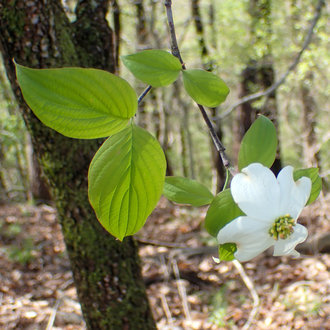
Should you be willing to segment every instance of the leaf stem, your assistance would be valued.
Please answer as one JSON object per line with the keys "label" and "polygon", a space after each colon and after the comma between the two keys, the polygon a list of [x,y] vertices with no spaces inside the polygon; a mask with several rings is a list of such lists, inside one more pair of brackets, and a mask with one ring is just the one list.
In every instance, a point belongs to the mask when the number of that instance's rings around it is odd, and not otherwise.
{"label": "leaf stem", "polygon": [[[203,106],[197,103],[197,105],[209,130],[212,140],[221,158],[223,164],[226,169],[232,174],[236,174],[236,172],[232,166],[231,167],[230,161],[228,157],[225,152],[225,148],[218,137],[210,119],[207,114]],[[182,69],[185,70],[186,68],[185,64],[182,59],[177,40],[176,35],[173,16],[172,9],[172,0],[165,0],[164,4],[166,8],[167,18],[170,33],[171,45],[171,51],[174,56],[178,58],[182,66]]]}
{"label": "leaf stem", "polygon": [[224,191],[227,187],[229,182],[229,178],[230,174],[228,169],[226,169],[226,176],[224,186],[223,185],[222,191]]}

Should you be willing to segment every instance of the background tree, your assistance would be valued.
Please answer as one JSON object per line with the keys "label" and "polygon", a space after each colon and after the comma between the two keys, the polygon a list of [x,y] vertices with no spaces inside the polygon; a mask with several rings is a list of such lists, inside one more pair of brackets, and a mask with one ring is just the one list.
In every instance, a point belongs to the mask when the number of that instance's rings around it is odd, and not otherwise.
{"label": "background tree", "polygon": [[104,0],[95,1],[85,0],[78,1],[75,11],[76,19],[74,23],[70,23],[60,1],[10,1],[0,0],[0,47],[9,80],[19,103],[25,123],[30,132],[34,150],[49,181],[53,198],[56,204],[73,273],[86,324],[91,329],[154,329],[154,325],[140,272],[140,268],[136,245],[132,238],[128,238],[121,242],[117,241],[104,230],[96,219],[87,199],[87,172],[90,160],[102,141],[86,141],[69,139],[42,125],[24,103],[16,82],[13,58],[20,64],[36,68],[74,66],[98,68],[114,72],[116,68],[116,56],[113,32],[105,19],[110,1]]}
{"label": "background tree", "polygon": [[[0,86],[2,97],[7,106],[2,113],[2,118],[5,118],[0,123],[0,160],[0,185],[2,193],[0,193],[0,199],[5,200],[5,196],[10,199],[15,200],[22,198],[29,200],[33,198],[38,199],[40,190],[35,188],[45,187],[47,191],[43,181],[40,176],[35,176],[35,184],[33,187],[30,174],[32,159],[28,154],[29,139],[22,120],[18,116],[17,106],[9,84],[4,73],[1,69],[0,76]],[[6,171],[6,167],[11,167],[11,171]],[[10,153],[15,157],[9,157]],[[44,195],[46,199],[50,196]]]}
{"label": "background tree", "polygon": [[[210,57],[210,53],[208,48],[204,34],[204,24],[200,8],[200,4],[199,0],[191,0],[191,11],[194,24],[198,41],[199,49],[200,56],[203,64],[204,69],[209,71],[213,71],[214,67],[214,63]],[[211,154],[212,156],[213,166],[216,172],[216,191],[220,191],[225,181],[225,170],[220,157],[219,152],[218,154],[211,139],[210,142],[211,147],[212,151]],[[209,23],[214,34],[214,6],[212,2],[211,2],[209,10]],[[223,135],[220,121],[216,121],[214,125],[217,134],[222,141]],[[216,108],[211,109],[212,117],[216,117],[217,113],[218,112]],[[216,39],[214,37],[212,46],[215,48],[217,47],[216,43]]]}
{"label": "background tree", "polygon": [[[135,52],[138,48],[154,48],[169,49],[164,13],[163,2],[151,0],[129,2],[105,1],[79,1],[77,10],[71,12],[72,24],[65,17],[59,0],[45,6],[39,1],[8,1],[0,0],[0,42],[8,71],[16,92],[11,56],[20,63],[36,67],[45,67],[74,65],[99,67],[118,72],[119,39],[122,34],[121,51],[123,55]],[[137,263],[129,259],[126,265],[124,259],[136,255],[134,243],[129,239],[121,246],[108,238],[97,224],[86,199],[86,174],[88,163],[101,142],[77,141],[63,138],[41,126],[24,107],[26,121],[34,131],[34,144],[44,164],[45,171],[53,182],[53,195],[57,198],[63,227],[71,259],[75,267],[75,277],[85,285],[78,292],[81,300],[86,299],[83,308],[85,315],[92,312],[93,326],[105,317],[104,326],[130,327],[124,316],[128,313],[137,327],[135,316],[142,315],[141,328],[147,328],[146,323],[153,325],[146,305],[140,303],[146,301],[140,277],[130,280],[131,272],[135,275]],[[202,36],[209,55],[206,60],[232,89],[224,108],[230,109],[232,104],[239,98],[241,75],[247,64],[246,60],[260,54],[254,54],[258,47],[251,48],[250,28],[253,20],[247,9],[247,0],[199,1],[187,0],[173,4],[174,13],[180,46],[188,68],[201,67],[203,48],[196,37],[197,23],[202,23]],[[301,124],[307,125],[314,137],[309,144],[314,149],[320,150],[318,155],[324,178],[329,172],[329,138],[327,143],[329,117],[326,112],[327,93],[324,87],[326,76],[326,15],[320,22],[313,38],[298,67],[280,88],[276,89],[283,162],[300,167],[304,166],[305,139],[308,135]],[[147,125],[159,139],[171,164],[171,173],[178,175],[187,174],[198,179],[210,187],[215,175],[214,165],[210,161],[209,135],[195,106],[189,101],[184,89],[175,87],[152,89],[152,93],[143,101],[148,119],[139,123]],[[309,24],[313,18],[315,1],[295,0],[291,1],[279,0],[271,4],[272,29],[269,40],[261,39],[260,44],[269,43],[271,49],[273,69],[280,77],[287,69],[301,49]],[[237,108],[230,115],[221,119],[224,141],[232,159],[236,156],[232,146],[235,138],[232,127]],[[137,18],[136,7],[140,3],[143,7],[143,25],[148,35],[147,42],[141,47],[137,46]],[[199,10],[200,22],[194,22],[191,11],[187,10],[192,2]],[[113,311],[124,324],[115,323],[110,325],[106,321]],[[121,67],[120,74],[134,84],[135,80]],[[107,18],[114,30],[110,30],[104,16],[110,3],[111,11]],[[251,105],[262,111],[265,103],[257,101]],[[259,83],[248,93],[261,90],[265,86]],[[309,94],[303,109],[302,93]],[[133,314],[128,311],[126,302],[135,310]],[[122,301],[117,309],[113,308],[117,299]],[[191,132],[192,141],[188,142],[186,132]],[[7,153],[0,150],[0,158],[7,157]],[[309,117],[312,111],[313,125],[309,125]],[[184,123],[185,113],[189,113],[189,121]],[[290,10],[291,3],[296,12],[293,16]],[[61,177],[69,183],[65,188]],[[66,3],[73,4],[76,0],[67,0]],[[224,112],[219,108],[216,117]],[[108,299],[113,300],[108,310]],[[100,284],[97,289],[94,285],[98,280]],[[91,6],[96,3],[97,7],[91,10]],[[146,86],[136,85],[141,90]],[[121,314],[116,314],[120,307]]]}
{"label": "background tree", "polygon": [[[272,0],[250,0],[248,4],[248,13],[250,17],[250,38],[252,46],[250,50],[249,57],[247,64],[242,72],[241,83],[241,97],[266,89],[275,83],[275,74],[273,60],[271,43],[272,29],[272,20],[271,16],[272,4]],[[236,141],[235,145],[238,146],[243,136],[256,118],[258,113],[262,113],[272,120],[278,129],[278,114],[276,100],[276,91],[274,91],[261,102],[245,102],[237,109],[236,130]],[[271,169],[277,174],[281,168],[280,149],[278,146],[278,151],[276,159]]]}

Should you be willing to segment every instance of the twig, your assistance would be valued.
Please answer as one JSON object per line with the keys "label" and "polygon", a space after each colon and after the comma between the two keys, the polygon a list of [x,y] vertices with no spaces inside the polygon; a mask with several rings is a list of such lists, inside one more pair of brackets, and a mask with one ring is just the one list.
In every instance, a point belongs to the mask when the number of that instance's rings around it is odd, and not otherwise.
{"label": "twig", "polygon": [[166,299],[165,294],[161,292],[161,295],[160,295],[162,306],[166,316],[167,320],[167,322],[171,325],[173,323],[173,319],[171,313],[171,312]]}
{"label": "twig", "polygon": [[[229,170],[233,175],[237,173],[235,171],[230,164],[229,159],[225,152],[225,148],[218,137],[212,124],[203,106],[199,104],[197,104],[207,125],[211,135],[214,144],[217,150],[220,155],[222,162],[225,168]],[[171,44],[171,50],[172,54],[178,58],[182,66],[182,69],[185,71],[186,67],[181,56],[181,55],[177,41],[174,23],[172,9],[172,0],[165,0],[165,4],[167,16],[168,25],[169,25]]]}
{"label": "twig", "polygon": [[184,312],[186,318],[189,322],[191,319],[191,318],[189,306],[187,299],[187,296],[186,291],[181,281],[178,267],[177,263],[175,259],[173,259],[172,262],[173,270],[176,280],[179,294],[181,298]]}
{"label": "twig", "polygon": [[242,330],[248,330],[251,325],[258,312],[259,308],[260,300],[257,292],[254,287],[252,280],[247,276],[243,267],[239,261],[233,259],[233,263],[235,267],[238,271],[243,281],[250,292],[251,295],[253,299],[253,307],[250,313],[249,317],[247,321],[242,328]]}
{"label": "twig", "polygon": [[186,245],[178,243],[172,242],[159,241],[157,240],[143,238],[135,237],[135,241],[136,241],[142,244],[159,246],[171,248],[186,248]]}
{"label": "twig", "polygon": [[216,246],[202,246],[200,247],[186,247],[174,248],[173,250],[164,252],[157,252],[151,255],[146,256],[143,258],[150,259],[155,259],[163,256],[167,256],[170,258],[191,258],[197,256],[203,256],[216,255],[218,252],[218,247]]}
{"label": "twig", "polygon": [[229,159],[226,154],[225,152],[225,148],[222,144],[218,136],[215,131],[210,119],[209,118],[203,106],[199,104],[197,104],[208,127],[214,144],[221,158],[223,164],[225,168],[229,170],[233,175],[236,174],[233,168],[231,167]]}
{"label": "twig", "polygon": [[181,54],[178,45],[175,29],[173,16],[172,9],[172,0],[165,0],[165,4],[167,16],[167,19],[169,27],[171,40],[171,51],[174,56],[178,58],[182,66],[182,69],[186,69],[185,65],[181,56]]}
{"label": "twig", "polygon": [[149,86],[147,86],[143,92],[141,94],[138,99],[138,104],[140,104],[145,96],[148,94],[152,87],[150,84]]}
{"label": "twig", "polygon": [[267,96],[274,92],[279,86],[283,84],[288,76],[296,67],[299,63],[303,53],[308,47],[311,42],[314,30],[315,27],[321,15],[322,8],[325,2],[324,0],[319,0],[316,8],[316,12],[306,36],[304,43],[302,48],[296,56],[294,60],[285,73],[275,83],[265,90],[245,96],[229,107],[221,114],[213,120],[220,120],[224,118],[228,115],[235,109],[239,106],[245,103],[258,99],[262,97]]}
{"label": "twig", "polygon": [[287,287],[287,291],[292,291],[296,290],[299,286],[308,286],[313,285],[314,282],[310,281],[298,281],[300,282],[296,282]]}
{"label": "twig", "polygon": [[58,308],[60,304],[62,299],[58,299],[56,302],[55,306],[53,308],[46,327],[46,330],[50,330],[54,327],[53,326],[55,319],[57,311]]}

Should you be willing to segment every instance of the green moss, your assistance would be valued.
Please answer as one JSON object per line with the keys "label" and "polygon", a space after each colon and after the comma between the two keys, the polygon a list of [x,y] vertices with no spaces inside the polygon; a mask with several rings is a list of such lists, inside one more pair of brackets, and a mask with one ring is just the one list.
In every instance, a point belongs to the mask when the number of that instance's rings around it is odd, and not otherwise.
{"label": "green moss", "polygon": [[[126,239],[121,243],[106,233],[98,222],[88,201],[87,190],[87,175],[89,164],[101,141],[97,141],[68,139],[44,126],[22,102],[24,118],[31,133],[34,148],[52,188],[52,194],[55,200],[63,233],[86,323],[89,329],[123,329],[127,324],[132,329],[155,329],[150,312],[143,282],[141,277],[137,249],[132,239]],[[31,40],[32,45],[28,46],[21,32],[29,22],[23,20],[30,9],[23,0],[12,1],[20,10],[8,6],[5,13],[0,13],[1,17],[5,16],[9,29],[16,29],[5,35],[10,44],[11,54],[7,54],[7,58],[16,58],[20,63],[35,67],[84,66],[98,67],[109,70],[109,62],[111,43],[107,42],[108,49],[103,49],[104,40],[111,40],[111,30],[103,26],[100,30],[95,25],[88,39],[88,45],[76,47],[85,38],[84,34],[70,24],[58,2],[49,1],[38,7],[40,18],[38,25],[49,33]],[[87,14],[84,20],[97,25],[98,20]],[[36,53],[35,49],[39,49],[41,39],[45,45],[43,54]],[[35,25],[31,25],[31,32]]]}
{"label": "green moss", "polygon": [[[4,21],[6,21],[8,29],[17,36],[22,37],[24,33],[25,18],[25,14],[24,10],[17,9],[18,8],[16,0],[11,0],[10,2],[9,0],[9,6],[8,6],[3,8],[3,11],[2,16]],[[12,9],[8,7],[11,6],[16,9],[12,11]]]}

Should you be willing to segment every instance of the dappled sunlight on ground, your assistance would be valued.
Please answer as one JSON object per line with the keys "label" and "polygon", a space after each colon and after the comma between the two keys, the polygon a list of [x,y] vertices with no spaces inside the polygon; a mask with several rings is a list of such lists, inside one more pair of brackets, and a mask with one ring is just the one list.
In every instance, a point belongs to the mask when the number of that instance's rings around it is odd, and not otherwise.
{"label": "dappled sunlight on ground", "polygon": [[[140,246],[140,253],[143,263],[143,272],[153,312],[159,329],[243,329],[244,325],[254,329],[330,329],[330,322],[326,320],[330,312],[330,255],[325,253],[320,253],[305,255],[298,259],[284,257],[276,259],[267,252],[249,262],[243,264],[245,273],[231,262],[215,263],[212,258],[217,252],[214,240],[210,239],[202,228],[202,220],[206,210],[202,209],[175,206],[162,199],[158,207],[149,219],[144,229],[136,235]],[[48,206],[9,205],[0,207],[0,282],[0,329],[44,329],[52,324],[54,329],[85,329],[75,291],[59,225],[57,224],[55,210]],[[323,233],[330,232],[330,224],[328,220],[330,195],[320,198],[318,202],[304,210],[301,220],[308,228],[312,239]],[[254,287],[248,289],[245,283],[248,279],[254,283]]]}

